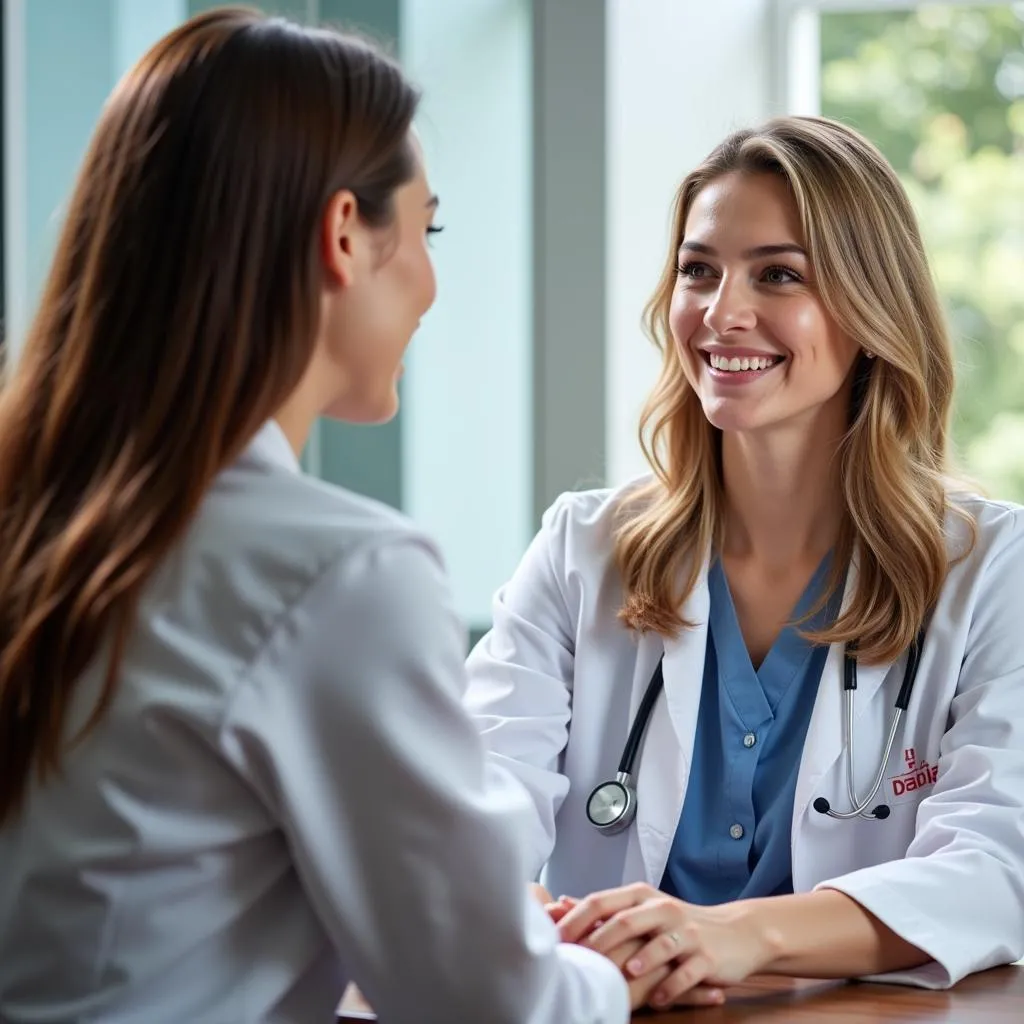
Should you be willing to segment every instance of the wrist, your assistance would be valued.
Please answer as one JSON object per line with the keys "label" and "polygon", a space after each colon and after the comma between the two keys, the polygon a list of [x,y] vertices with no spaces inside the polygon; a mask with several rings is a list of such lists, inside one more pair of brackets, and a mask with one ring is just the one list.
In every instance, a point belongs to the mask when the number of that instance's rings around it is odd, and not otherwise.
{"label": "wrist", "polygon": [[751,973],[762,973],[771,972],[787,955],[784,932],[779,926],[770,899],[750,899],[741,901],[734,905],[738,918],[738,923],[751,938],[754,946],[754,956],[757,966]]}

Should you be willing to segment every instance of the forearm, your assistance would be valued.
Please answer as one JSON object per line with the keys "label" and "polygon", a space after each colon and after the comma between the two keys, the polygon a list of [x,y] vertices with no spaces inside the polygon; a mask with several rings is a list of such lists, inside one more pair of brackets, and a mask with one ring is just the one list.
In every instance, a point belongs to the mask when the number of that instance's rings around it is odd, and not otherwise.
{"label": "forearm", "polygon": [[751,900],[734,905],[764,937],[769,955],[762,972],[800,977],[851,978],[913,968],[930,961],[928,955],[903,939],[853,899],[838,891],[823,889],[815,892]]}

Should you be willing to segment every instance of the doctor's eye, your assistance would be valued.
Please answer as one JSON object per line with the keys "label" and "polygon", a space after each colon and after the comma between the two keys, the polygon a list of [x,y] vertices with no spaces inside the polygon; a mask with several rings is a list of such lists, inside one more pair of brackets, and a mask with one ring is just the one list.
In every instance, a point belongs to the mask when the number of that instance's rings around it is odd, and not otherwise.
{"label": "doctor's eye", "polygon": [[713,272],[711,267],[704,263],[693,261],[689,261],[678,264],[677,268],[678,276],[695,280],[704,280],[712,276]]}
{"label": "doctor's eye", "polygon": [[772,266],[767,268],[763,271],[762,278],[766,283],[776,285],[802,282],[803,278],[795,271],[787,267],[781,266]]}

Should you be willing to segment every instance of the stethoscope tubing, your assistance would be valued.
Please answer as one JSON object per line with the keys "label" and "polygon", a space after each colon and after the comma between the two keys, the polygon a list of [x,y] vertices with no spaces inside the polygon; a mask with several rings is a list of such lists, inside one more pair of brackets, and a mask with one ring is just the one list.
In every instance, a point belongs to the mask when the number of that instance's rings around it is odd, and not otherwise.
{"label": "stethoscope tubing", "polygon": [[[854,779],[854,722],[857,681],[856,643],[849,643],[844,652],[844,669],[843,676],[847,790],[851,808],[845,811],[834,810],[824,797],[817,798],[812,805],[818,812],[836,819],[845,820],[860,817],[870,820],[883,820],[889,816],[890,808],[884,803],[868,811],[884,781],[886,768],[892,752],[901,720],[909,705],[916,680],[927,629],[926,623],[918,633],[907,654],[907,662],[887,734],[884,751],[867,796],[861,800],[857,794]],[[659,660],[646,689],[627,737],[615,779],[600,784],[592,790],[587,802],[587,815],[593,825],[604,834],[616,834],[629,826],[636,814],[636,795],[633,783],[634,768],[646,730],[658,697],[664,688],[663,656]],[[595,808],[622,807],[617,817],[598,821]],[[624,793],[625,799],[615,798],[618,793]]]}

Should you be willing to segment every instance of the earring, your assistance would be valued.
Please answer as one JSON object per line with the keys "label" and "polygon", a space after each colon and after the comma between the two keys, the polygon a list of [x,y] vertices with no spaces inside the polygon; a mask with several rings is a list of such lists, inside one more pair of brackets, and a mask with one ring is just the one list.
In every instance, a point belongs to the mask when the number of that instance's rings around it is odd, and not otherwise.
{"label": "earring", "polygon": [[867,359],[872,360],[875,358],[875,353],[864,350],[862,350]]}

